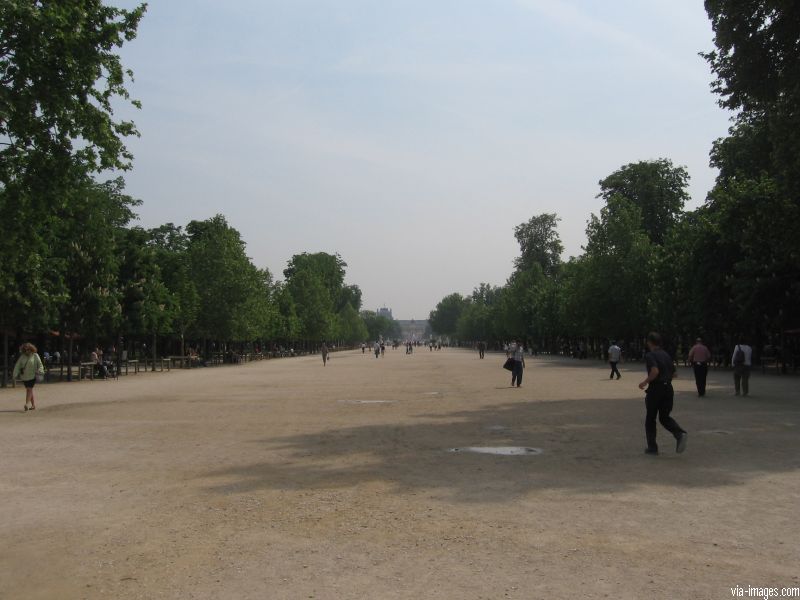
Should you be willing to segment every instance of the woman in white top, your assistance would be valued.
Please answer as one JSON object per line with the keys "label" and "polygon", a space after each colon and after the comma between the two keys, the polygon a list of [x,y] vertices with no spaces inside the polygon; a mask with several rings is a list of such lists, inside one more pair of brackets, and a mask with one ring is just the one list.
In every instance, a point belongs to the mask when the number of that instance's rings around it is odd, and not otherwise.
{"label": "woman in white top", "polygon": [[26,390],[25,411],[29,410],[28,405],[30,402],[30,410],[35,410],[34,386],[38,376],[42,377],[44,374],[44,367],[41,359],[37,353],[36,347],[30,343],[25,343],[20,348],[20,356],[16,362],[13,372],[13,378],[22,380]]}

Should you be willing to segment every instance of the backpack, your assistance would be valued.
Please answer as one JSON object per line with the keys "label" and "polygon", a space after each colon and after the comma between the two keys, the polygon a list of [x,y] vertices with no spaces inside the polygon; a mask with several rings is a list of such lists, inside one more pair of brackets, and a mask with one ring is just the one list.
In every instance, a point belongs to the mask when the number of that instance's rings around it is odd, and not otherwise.
{"label": "backpack", "polygon": [[745,354],[742,349],[740,345],[737,345],[736,352],[735,350],[733,361],[734,366],[739,366],[744,365],[745,361]]}

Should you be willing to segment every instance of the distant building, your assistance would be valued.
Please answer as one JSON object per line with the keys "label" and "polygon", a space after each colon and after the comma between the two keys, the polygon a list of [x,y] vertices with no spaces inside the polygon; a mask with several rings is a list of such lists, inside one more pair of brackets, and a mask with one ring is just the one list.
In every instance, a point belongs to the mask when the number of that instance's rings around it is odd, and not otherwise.
{"label": "distant building", "polygon": [[382,316],[387,318],[391,320],[393,320],[393,316],[392,311],[390,308],[382,307],[384,308],[379,308],[376,312],[378,316]]}
{"label": "distant building", "polygon": [[404,340],[417,341],[423,341],[429,338],[431,334],[430,327],[427,320],[416,321],[418,320],[397,320],[403,338]]}

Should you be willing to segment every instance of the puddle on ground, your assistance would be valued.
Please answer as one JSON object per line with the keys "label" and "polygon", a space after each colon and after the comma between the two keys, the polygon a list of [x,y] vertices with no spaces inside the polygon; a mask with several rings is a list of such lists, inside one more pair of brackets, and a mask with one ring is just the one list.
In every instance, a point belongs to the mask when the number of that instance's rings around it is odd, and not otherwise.
{"label": "puddle on ground", "polygon": [[395,403],[395,401],[391,400],[340,400],[339,403],[352,404],[388,404]]}
{"label": "puddle on ground", "polygon": [[487,454],[507,456],[530,456],[542,454],[543,450],[538,448],[526,447],[504,446],[502,447],[473,447],[453,448],[448,451],[455,453],[470,453]]}

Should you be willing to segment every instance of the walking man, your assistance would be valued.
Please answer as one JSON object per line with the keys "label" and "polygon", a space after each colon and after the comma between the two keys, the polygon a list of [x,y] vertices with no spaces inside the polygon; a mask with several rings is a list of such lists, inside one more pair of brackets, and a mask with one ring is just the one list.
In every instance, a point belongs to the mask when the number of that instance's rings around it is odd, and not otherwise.
{"label": "walking man", "polygon": [[326,366],[328,361],[328,357],[329,351],[327,345],[323,342],[321,349],[321,352],[323,361],[323,365]]}
{"label": "walking man", "polygon": [[645,454],[652,455],[658,455],[656,418],[677,440],[676,452],[681,453],[685,450],[689,436],[670,415],[673,408],[674,394],[672,383],[675,371],[672,359],[662,348],[662,338],[658,333],[652,332],[647,337],[648,351],[645,356],[648,377],[639,384],[639,388],[646,391],[646,416],[645,427],[647,443]]}
{"label": "walking man", "polygon": [[749,392],[749,381],[752,365],[752,347],[741,342],[735,346],[732,358],[732,363],[734,367],[734,375],[735,395],[739,397],[740,393],[744,396],[748,396]]}
{"label": "walking man", "polygon": [[483,340],[478,343],[479,357],[480,359],[484,359],[485,357],[486,344]]}
{"label": "walking man", "polygon": [[711,358],[710,350],[704,344],[702,339],[698,337],[695,344],[690,350],[687,359],[692,365],[694,373],[696,385],[699,397],[705,396],[708,370],[708,364]]}
{"label": "walking man", "polygon": [[622,352],[620,347],[616,343],[616,341],[612,341],[610,346],[608,350],[608,358],[611,368],[610,379],[613,379],[616,373],[616,379],[619,380],[621,376],[617,366],[621,359]]}
{"label": "walking man", "polygon": [[523,374],[525,367],[524,348],[521,342],[517,340],[511,351],[511,356],[514,361],[512,372],[512,380],[511,387],[517,386],[517,388],[521,387]]}

